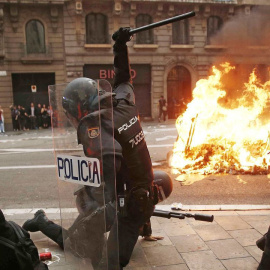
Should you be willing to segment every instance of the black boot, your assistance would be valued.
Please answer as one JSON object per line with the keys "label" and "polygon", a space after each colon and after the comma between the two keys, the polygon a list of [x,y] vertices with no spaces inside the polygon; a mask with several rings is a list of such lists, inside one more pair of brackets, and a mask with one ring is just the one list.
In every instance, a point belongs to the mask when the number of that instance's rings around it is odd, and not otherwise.
{"label": "black boot", "polygon": [[34,232],[40,231],[42,227],[47,226],[47,224],[53,223],[47,217],[44,211],[43,210],[39,210],[34,214],[34,218],[28,220],[24,223],[22,227],[27,231]]}
{"label": "black boot", "polygon": [[264,249],[266,241],[266,235],[268,234],[264,234],[261,238],[256,241],[256,243],[257,247],[263,251],[264,251]]}
{"label": "black boot", "polygon": [[269,270],[270,268],[270,225],[267,233],[266,236],[264,251],[262,255],[261,261],[257,269],[258,270]]}
{"label": "black boot", "polygon": [[62,227],[49,220],[43,210],[39,210],[34,214],[34,218],[28,220],[24,223],[22,227],[27,231],[34,232],[40,231],[55,242],[63,249],[63,244]]}

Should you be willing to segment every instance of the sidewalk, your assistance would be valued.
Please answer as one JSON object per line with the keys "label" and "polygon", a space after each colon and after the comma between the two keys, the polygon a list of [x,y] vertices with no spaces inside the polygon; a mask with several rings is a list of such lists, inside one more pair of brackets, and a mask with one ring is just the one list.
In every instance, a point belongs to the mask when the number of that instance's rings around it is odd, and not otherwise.
{"label": "sidewalk", "polygon": [[[270,224],[270,210],[251,210],[249,211],[220,211],[202,212],[196,211],[196,213],[201,213],[214,215],[214,220],[212,223],[197,221],[192,218],[187,218],[183,220],[173,218],[169,219],[154,217],[151,218],[153,235],[157,235],[164,236],[164,240],[153,242],[144,241],[140,236],[129,264],[125,269],[132,270],[219,270],[227,269],[230,270],[256,270],[261,259],[262,251],[256,245],[256,241],[267,231]],[[51,251],[57,260],[50,263],[49,270],[65,270],[82,269],[72,267],[65,262],[65,258],[62,250],[53,242],[41,233],[31,233],[31,237],[37,246],[40,252]],[[22,225],[26,219],[32,218],[37,209],[31,209],[26,213],[12,213],[7,210],[3,210],[7,220],[12,220]],[[47,214],[50,219],[59,224],[61,215],[48,209]]]}

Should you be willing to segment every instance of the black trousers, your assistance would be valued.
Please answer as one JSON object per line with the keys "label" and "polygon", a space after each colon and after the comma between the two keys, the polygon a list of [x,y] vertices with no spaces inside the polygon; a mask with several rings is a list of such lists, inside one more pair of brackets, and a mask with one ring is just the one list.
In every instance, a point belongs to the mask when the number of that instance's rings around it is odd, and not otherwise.
{"label": "black trousers", "polygon": [[[154,206],[153,201],[149,199],[144,212],[139,216],[133,216],[129,215],[126,217],[124,217],[119,214],[117,219],[112,227],[108,241],[108,259],[109,263],[108,264],[109,270],[122,270],[129,262],[133,251],[137,241],[140,234],[140,230],[143,225],[150,220],[154,210]],[[113,252],[115,249],[115,243],[119,243],[119,262],[114,260],[118,259]]]}

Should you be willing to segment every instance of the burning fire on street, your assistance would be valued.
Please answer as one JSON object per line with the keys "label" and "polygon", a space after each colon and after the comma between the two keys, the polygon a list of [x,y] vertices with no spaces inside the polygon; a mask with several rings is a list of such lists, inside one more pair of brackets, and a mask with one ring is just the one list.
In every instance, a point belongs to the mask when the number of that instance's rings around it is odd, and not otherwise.
{"label": "burning fire on street", "polygon": [[218,67],[212,66],[212,75],[206,79],[202,79],[197,82],[193,92],[193,99],[188,105],[186,110],[176,121],[176,126],[178,133],[178,137],[175,143],[172,158],[170,164],[176,174],[197,174],[204,175],[225,173],[236,174],[267,174],[270,157],[270,117],[266,110],[268,105],[270,93],[270,81],[262,82],[256,74],[256,68],[250,73],[248,81],[243,84],[242,89],[233,89],[234,92],[242,93],[236,98],[228,98],[226,88],[222,82],[224,77],[236,68],[227,62]]}

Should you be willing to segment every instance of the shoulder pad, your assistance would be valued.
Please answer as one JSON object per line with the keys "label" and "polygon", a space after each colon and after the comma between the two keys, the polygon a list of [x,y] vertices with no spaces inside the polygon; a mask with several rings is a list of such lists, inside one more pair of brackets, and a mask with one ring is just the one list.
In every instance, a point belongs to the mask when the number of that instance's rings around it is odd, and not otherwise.
{"label": "shoulder pad", "polygon": [[99,127],[99,118],[100,116],[99,111],[97,111],[92,113],[91,113],[82,118],[79,123],[77,130],[77,136],[78,144],[82,144],[82,142],[84,134],[86,134],[86,130],[92,127]]}
{"label": "shoulder pad", "polygon": [[135,104],[135,97],[133,89],[133,85],[128,82],[124,82],[126,83],[122,83],[115,88],[113,92],[116,94],[115,97],[117,99],[124,99],[130,103],[133,104]]}

